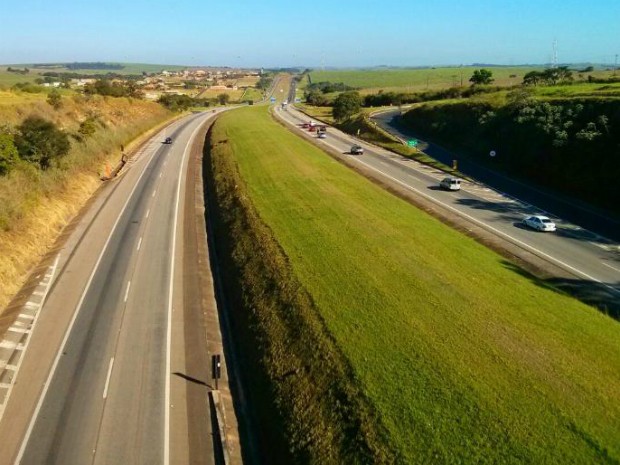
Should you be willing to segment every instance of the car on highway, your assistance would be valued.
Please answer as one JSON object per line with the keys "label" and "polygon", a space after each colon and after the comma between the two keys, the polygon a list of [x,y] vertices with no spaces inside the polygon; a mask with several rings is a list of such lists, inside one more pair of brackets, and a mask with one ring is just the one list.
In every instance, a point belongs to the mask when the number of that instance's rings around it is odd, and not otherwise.
{"label": "car on highway", "polygon": [[460,179],[453,177],[445,177],[445,178],[441,180],[439,184],[441,188],[451,191],[457,191],[461,189],[460,183],[461,183]]}
{"label": "car on highway", "polygon": [[317,137],[321,139],[325,139],[327,137],[327,133],[325,132],[319,132]]}
{"label": "car on highway", "polygon": [[552,232],[556,230],[556,226],[554,222],[549,218],[545,216],[539,215],[534,215],[527,217],[523,220],[523,224],[528,227],[539,231],[548,232]]}
{"label": "car on highway", "polygon": [[364,153],[364,148],[358,145],[353,145],[350,150],[350,153],[353,154],[358,154],[360,155]]}
{"label": "car on highway", "polygon": [[166,137],[164,143],[165,144],[172,144],[172,138],[170,137]]}

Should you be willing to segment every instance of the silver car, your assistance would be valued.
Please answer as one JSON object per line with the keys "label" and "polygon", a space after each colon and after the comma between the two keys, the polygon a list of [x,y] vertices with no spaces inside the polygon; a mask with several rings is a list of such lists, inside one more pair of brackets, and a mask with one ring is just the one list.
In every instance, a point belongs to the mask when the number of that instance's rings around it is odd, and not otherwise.
{"label": "silver car", "polygon": [[534,215],[528,217],[523,220],[524,225],[533,229],[540,231],[548,232],[552,232],[556,230],[556,226],[554,222],[546,216],[538,215]]}

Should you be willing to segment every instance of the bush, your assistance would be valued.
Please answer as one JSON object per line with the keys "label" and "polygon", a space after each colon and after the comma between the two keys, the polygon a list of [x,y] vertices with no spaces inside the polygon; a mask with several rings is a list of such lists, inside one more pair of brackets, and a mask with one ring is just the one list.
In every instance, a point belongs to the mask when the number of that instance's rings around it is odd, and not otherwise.
{"label": "bush", "polygon": [[14,140],[13,135],[4,133],[0,133],[0,175],[4,175],[8,173],[17,162],[18,162],[19,158],[18,150],[14,144]]}
{"label": "bush", "polygon": [[54,123],[37,116],[29,116],[18,128],[19,132],[15,140],[15,144],[21,158],[27,161],[38,164],[41,169],[48,169],[54,161],[67,154],[70,148],[70,142],[68,136],[62,131],[58,129]]}
{"label": "bush", "polygon": [[47,103],[49,104],[56,110],[60,109],[62,106],[62,98],[59,92],[55,89],[48,94]]}

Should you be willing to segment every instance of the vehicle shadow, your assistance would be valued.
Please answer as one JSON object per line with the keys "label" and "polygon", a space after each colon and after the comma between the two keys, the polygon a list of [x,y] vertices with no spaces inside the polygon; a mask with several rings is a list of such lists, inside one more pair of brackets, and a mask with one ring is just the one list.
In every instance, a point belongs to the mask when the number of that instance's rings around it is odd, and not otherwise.
{"label": "vehicle shadow", "polygon": [[427,186],[427,189],[435,191],[443,191],[444,189],[437,185],[430,185],[432,186]]}
{"label": "vehicle shadow", "polygon": [[613,287],[620,292],[620,282],[612,283],[600,283],[583,279],[571,278],[551,278],[543,279],[536,276],[511,262],[503,261],[502,263],[504,267],[526,278],[538,286],[543,288],[552,290],[558,293],[569,295],[584,303],[593,307],[602,313],[620,322],[620,300],[617,294],[607,286]]}

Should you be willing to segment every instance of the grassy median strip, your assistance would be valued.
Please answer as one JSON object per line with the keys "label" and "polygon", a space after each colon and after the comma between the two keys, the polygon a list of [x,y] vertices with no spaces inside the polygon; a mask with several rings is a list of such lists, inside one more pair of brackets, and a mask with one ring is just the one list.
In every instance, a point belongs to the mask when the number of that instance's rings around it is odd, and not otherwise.
{"label": "grassy median strip", "polygon": [[[228,184],[231,195],[253,205],[257,221],[286,257],[286,268],[309,300],[324,326],[324,341],[331,341],[345,358],[351,372],[343,371],[357,387],[360,396],[372,405],[379,430],[386,428],[388,446],[400,463],[618,463],[620,459],[620,324],[589,307],[546,287],[498,255],[362,178],[272,121],[264,108],[249,108],[221,116],[213,131],[214,163],[234,163],[240,179]],[[269,254],[260,239],[243,244],[246,254]],[[308,345],[297,357],[316,358],[318,348]],[[276,304],[266,285],[255,298]],[[261,275],[248,273],[242,278],[255,287]],[[278,342],[284,352],[296,339],[289,333],[289,338]],[[222,184],[227,176],[220,173],[216,183]],[[294,314],[298,309],[292,304],[285,311]],[[239,209],[229,208],[231,216]]]}

